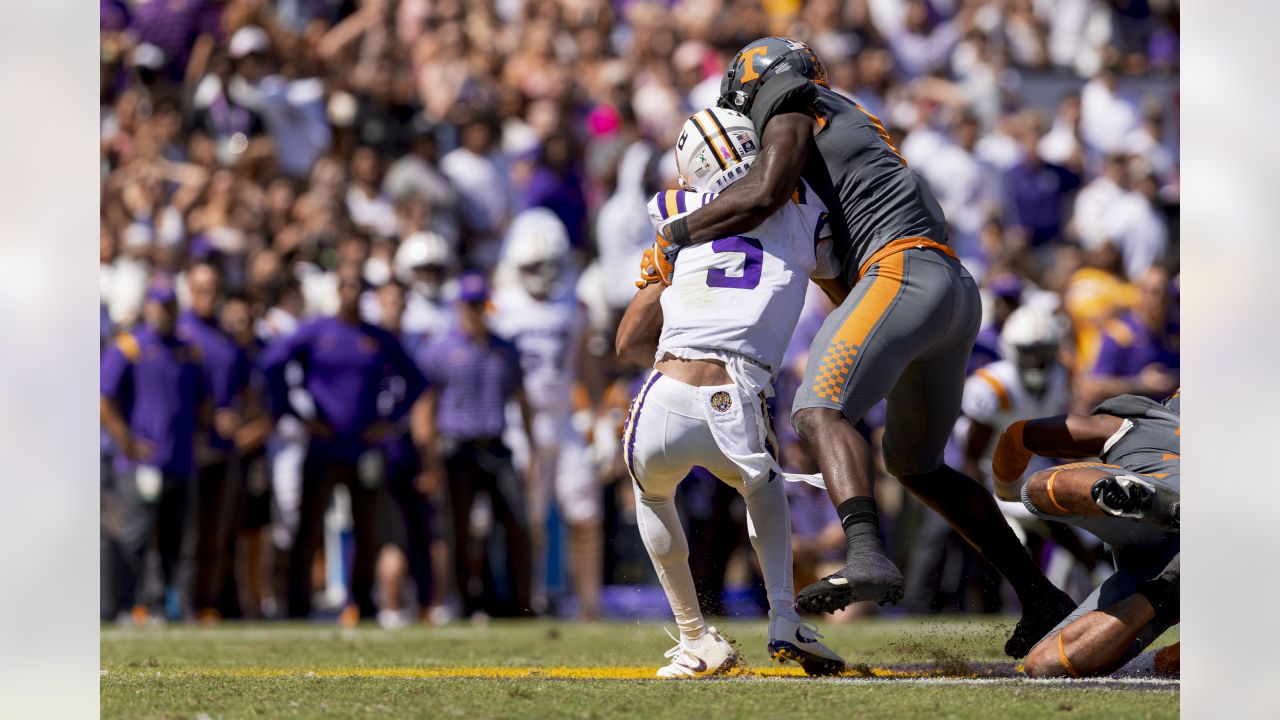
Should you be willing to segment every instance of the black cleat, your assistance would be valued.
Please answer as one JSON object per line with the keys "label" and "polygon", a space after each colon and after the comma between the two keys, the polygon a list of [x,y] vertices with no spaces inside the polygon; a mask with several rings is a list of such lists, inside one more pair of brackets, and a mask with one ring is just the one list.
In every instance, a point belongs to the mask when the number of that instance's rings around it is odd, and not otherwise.
{"label": "black cleat", "polygon": [[1004,648],[1005,654],[1013,658],[1021,658],[1026,656],[1034,646],[1060,622],[1076,609],[1077,605],[1067,594],[1053,587],[1051,592],[1029,607],[1024,607],[1023,616],[1019,621]]}
{"label": "black cleat", "polygon": [[857,562],[804,588],[798,593],[796,605],[800,611],[808,613],[833,613],[857,601],[872,600],[882,605],[887,602],[896,604],[903,597],[903,577],[892,561],[880,553],[868,553],[857,557]]}

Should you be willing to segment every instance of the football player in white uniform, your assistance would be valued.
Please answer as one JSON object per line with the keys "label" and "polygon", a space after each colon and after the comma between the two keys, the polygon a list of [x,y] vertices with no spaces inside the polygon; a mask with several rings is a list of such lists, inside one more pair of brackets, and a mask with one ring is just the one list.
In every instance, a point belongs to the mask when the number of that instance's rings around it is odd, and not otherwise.
{"label": "football player in white uniform", "polygon": [[[798,661],[810,675],[839,673],[846,666],[842,658],[821,643],[815,627],[800,620],[794,608],[790,516],[765,402],[803,305],[810,276],[826,279],[839,275],[826,242],[819,242],[825,226],[824,208],[802,182],[792,200],[752,232],[684,249],[674,267],[657,268],[653,251],[647,251],[639,291],[618,327],[618,354],[655,367],[633,401],[623,439],[624,458],[634,481],[639,529],[680,628],[680,639],[658,677],[689,678],[723,673],[738,663],[737,651],[712,627],[705,626],[688,561],[688,545],[673,502],[677,486],[694,465],[703,467],[739,491],[746,501],[749,535],[761,565],[770,603],[769,652],[773,659]],[[761,144],[749,119],[735,111],[713,108],[695,113],[685,124],[676,149],[682,189],[659,193],[648,203],[657,229],[706,203],[746,173]]]}
{"label": "football player in white uniform", "polygon": [[526,393],[534,413],[533,423],[536,448],[530,449],[522,433],[509,431],[507,440],[519,467],[533,467],[527,498],[534,564],[533,602],[537,611],[545,611],[546,523],[552,495],[569,530],[569,568],[581,618],[597,617],[603,568],[602,489],[597,485],[593,462],[582,433],[574,426],[574,393],[587,325],[586,310],[576,298],[571,251],[567,230],[561,220],[547,208],[532,208],[517,215],[508,231],[497,273],[500,285],[494,293],[491,320],[492,332],[514,343],[520,355]]}
{"label": "football player in white uniform", "polygon": [[1002,359],[978,369],[966,380],[962,403],[962,413],[968,424],[965,442],[966,473],[991,487],[991,459],[996,440],[1009,425],[1018,420],[1057,415],[1068,411],[1071,399],[1069,373],[1057,359],[1064,330],[1062,325],[1053,314],[1038,306],[1024,305],[1010,315],[999,336]]}
{"label": "football player in white uniform", "polygon": [[394,258],[395,277],[408,289],[405,299],[405,307],[401,323],[404,333],[416,338],[416,345],[421,346],[449,330],[455,321],[453,289],[447,278],[455,263],[454,254],[447,241],[435,232],[425,231],[411,234],[399,247]]}

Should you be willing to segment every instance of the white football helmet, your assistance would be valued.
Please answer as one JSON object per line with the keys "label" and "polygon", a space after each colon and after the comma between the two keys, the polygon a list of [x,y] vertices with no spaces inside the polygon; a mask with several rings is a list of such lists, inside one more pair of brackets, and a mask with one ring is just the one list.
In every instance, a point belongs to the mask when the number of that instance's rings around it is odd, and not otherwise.
{"label": "white football helmet", "polygon": [[682,188],[696,192],[720,192],[746,174],[760,150],[760,140],[752,122],[747,116],[733,110],[714,107],[698,111],[686,121],[676,145],[676,159]]}
{"label": "white football helmet", "polygon": [[1004,358],[1016,364],[1023,383],[1030,392],[1038,393],[1044,390],[1048,381],[1048,372],[1057,361],[1057,354],[1064,335],[1063,325],[1057,316],[1040,307],[1033,305],[1023,305],[1013,312],[1006,321],[1000,335],[1000,349]]}
{"label": "white football helmet", "polygon": [[502,262],[517,273],[520,284],[532,295],[543,297],[549,296],[563,272],[571,250],[568,232],[564,224],[556,214],[547,208],[537,207],[522,211],[512,221],[505,240]]}
{"label": "white football helmet", "polygon": [[[395,273],[398,281],[432,299],[438,299],[445,275],[454,262],[453,253],[447,241],[439,235],[430,231],[421,231],[412,234],[401,243],[394,257]],[[419,280],[415,270],[424,267],[440,267],[440,284],[426,283]]]}

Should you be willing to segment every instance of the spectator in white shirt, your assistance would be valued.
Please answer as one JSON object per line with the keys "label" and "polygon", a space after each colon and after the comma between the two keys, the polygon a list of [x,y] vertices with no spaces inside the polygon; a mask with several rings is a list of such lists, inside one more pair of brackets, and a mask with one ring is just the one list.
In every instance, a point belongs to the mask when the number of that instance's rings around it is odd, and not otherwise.
{"label": "spectator in white shirt", "polygon": [[467,235],[466,254],[470,263],[489,268],[495,264],[505,228],[513,212],[514,203],[513,192],[503,165],[494,152],[494,127],[491,121],[477,111],[460,124],[460,146],[444,156],[441,162],[441,170],[453,184],[459,194],[459,208],[464,231]]}

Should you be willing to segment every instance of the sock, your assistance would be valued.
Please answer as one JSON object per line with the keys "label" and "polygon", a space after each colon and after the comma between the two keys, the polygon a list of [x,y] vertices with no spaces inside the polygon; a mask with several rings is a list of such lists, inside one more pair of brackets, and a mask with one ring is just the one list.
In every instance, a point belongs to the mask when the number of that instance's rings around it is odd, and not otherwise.
{"label": "sock", "polygon": [[688,544],[672,498],[646,499],[637,487],[636,492],[637,522],[643,542],[653,563],[680,631],[681,639],[691,641],[701,638],[706,632],[705,622],[701,612],[688,560]]}
{"label": "sock", "polygon": [[1001,513],[992,494],[972,478],[945,465],[930,472],[899,477],[905,487],[939,514],[1009,581],[1024,608],[1033,607],[1038,599],[1060,592],[1046,578],[1012,530]]}
{"label": "sock", "polygon": [[790,618],[795,616],[790,514],[782,478],[776,478],[771,481],[758,484],[750,493],[743,493],[747,509],[747,520],[749,537],[760,563],[770,607],[775,615]]}
{"label": "sock", "polygon": [[871,496],[856,496],[843,501],[837,509],[846,537],[846,559],[851,565],[856,557],[870,552],[884,554],[879,535],[879,520],[876,502]]}

